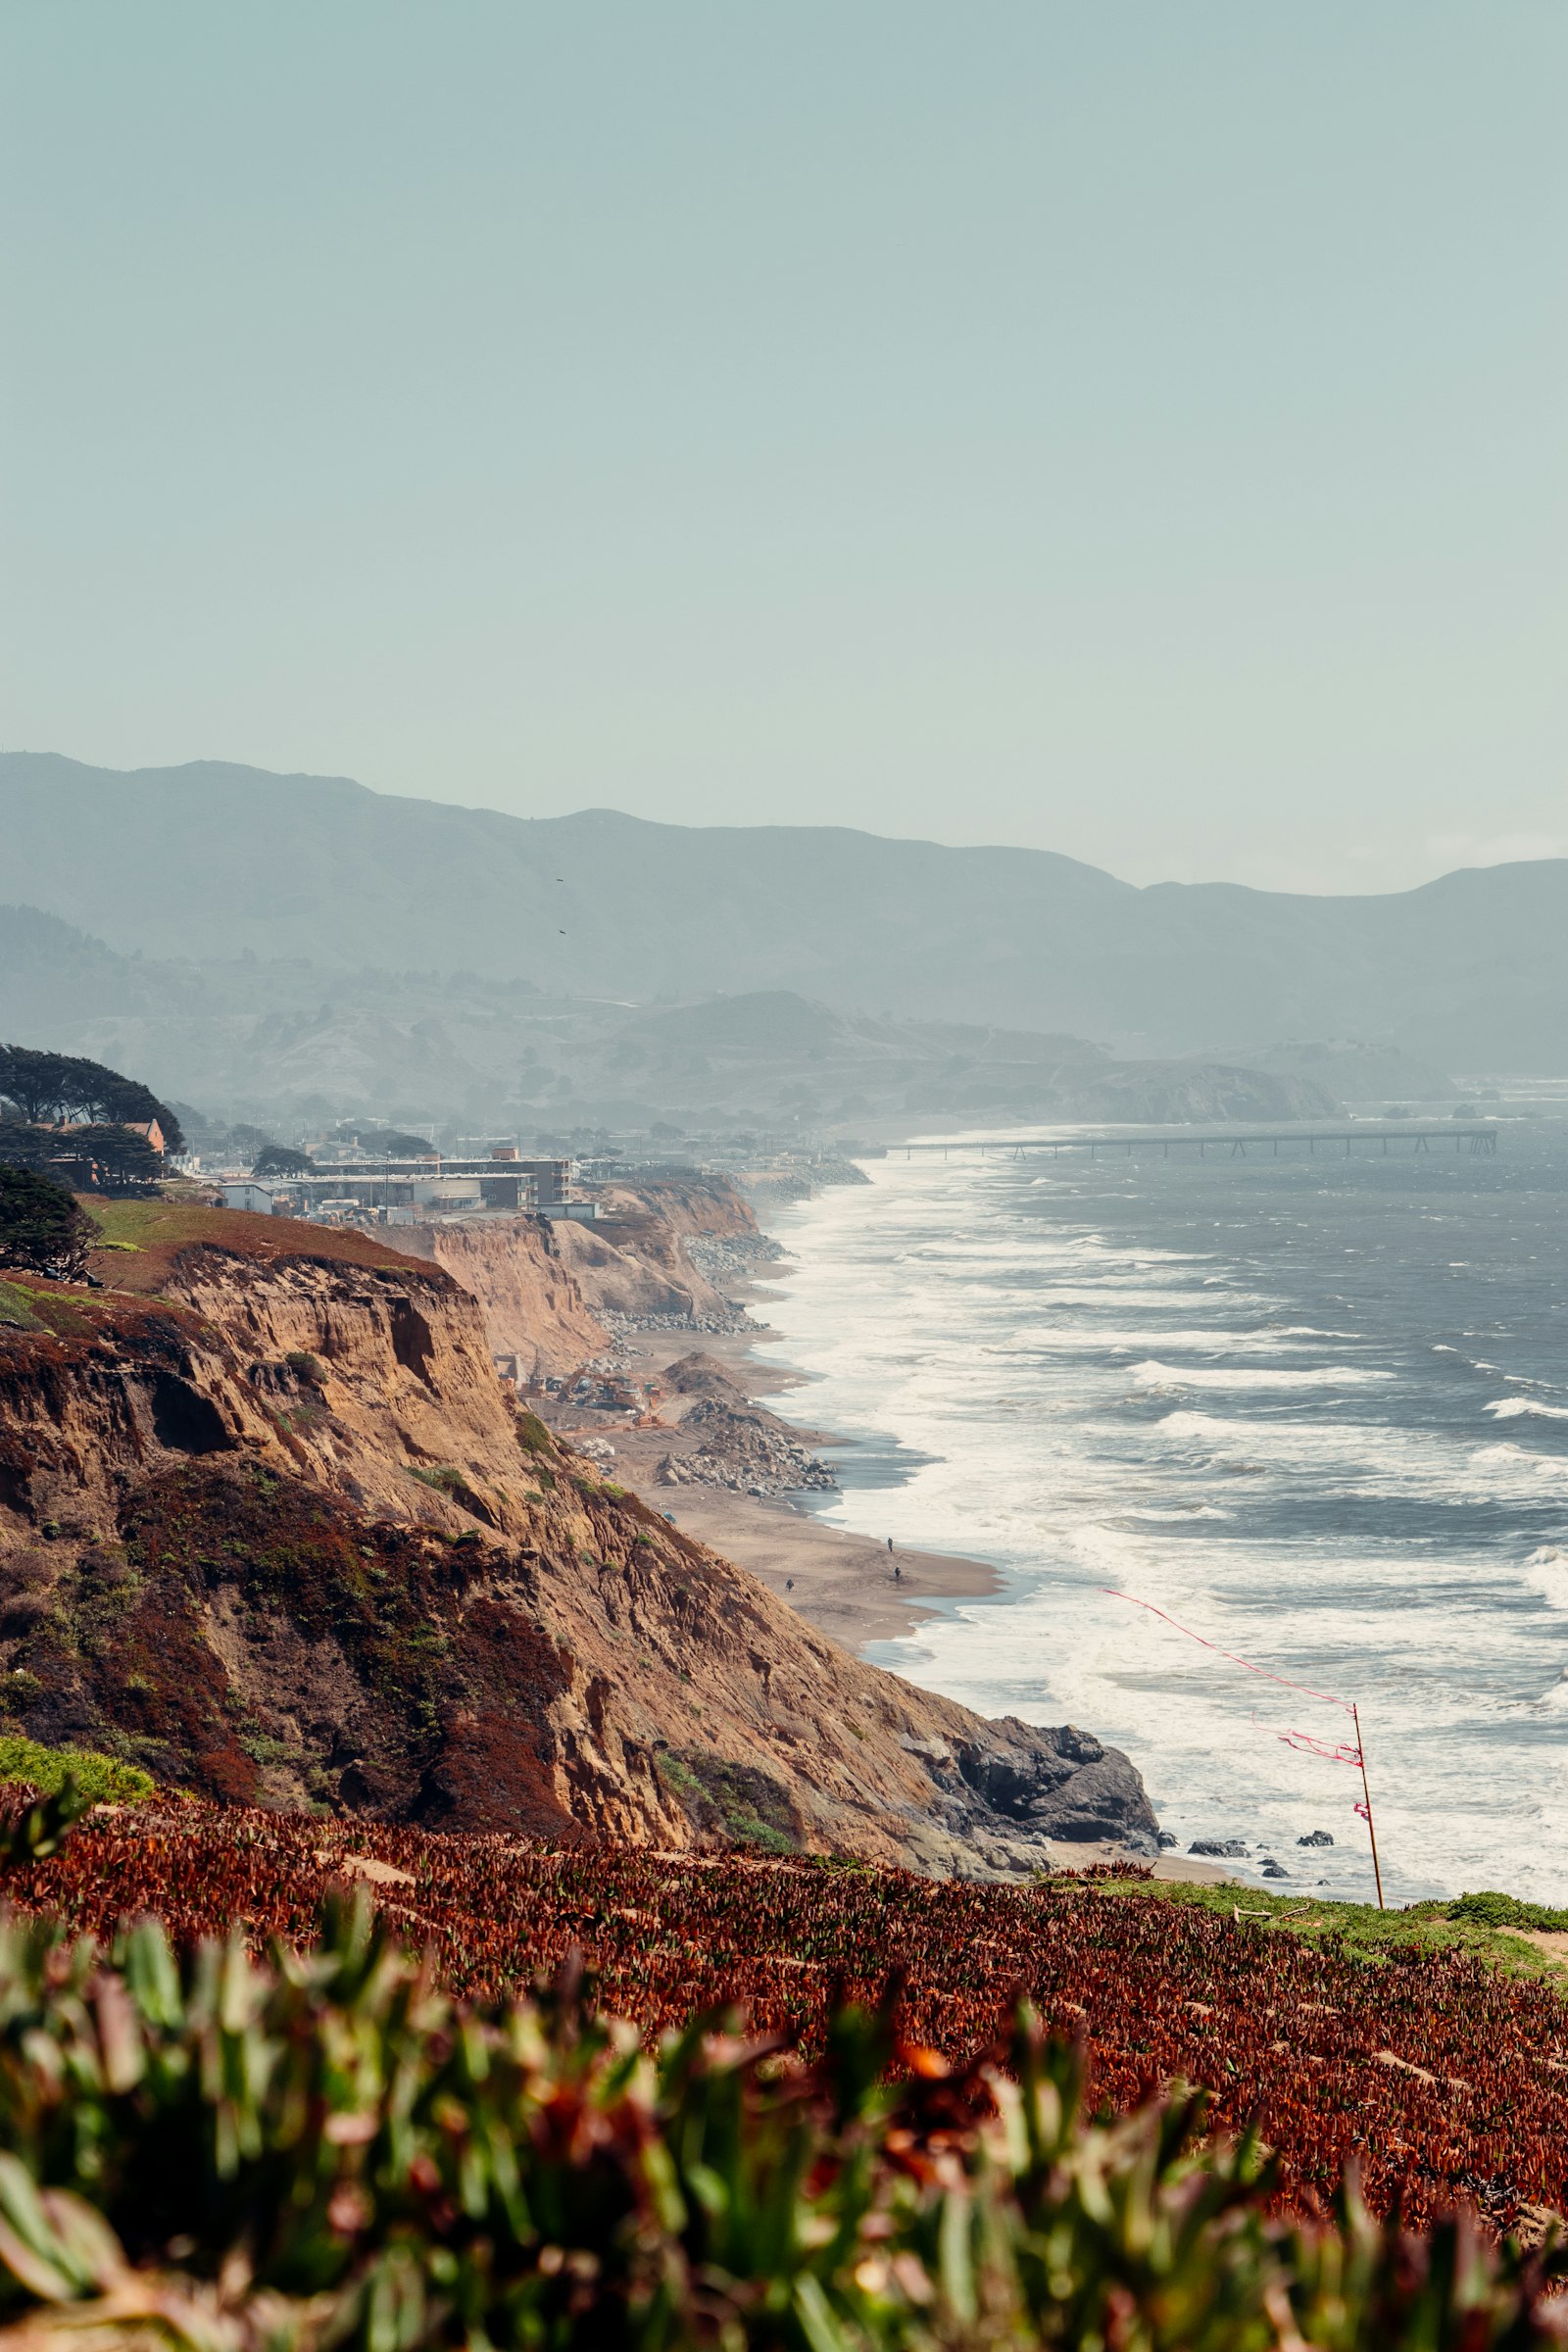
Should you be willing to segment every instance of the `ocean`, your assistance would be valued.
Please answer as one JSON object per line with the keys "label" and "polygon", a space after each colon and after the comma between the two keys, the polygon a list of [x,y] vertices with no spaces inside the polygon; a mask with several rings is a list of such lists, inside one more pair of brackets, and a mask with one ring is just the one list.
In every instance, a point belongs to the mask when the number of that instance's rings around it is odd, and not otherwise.
{"label": "ocean", "polygon": [[789,1255],[769,1278],[767,1354],[807,1376],[785,1409],[838,1437],[839,1494],[819,1498],[820,1516],[858,1532],[994,1562],[1004,1585],[996,1598],[958,1603],[868,1654],[911,1680],[989,1714],[1080,1724],[1130,1752],[1175,1840],[1241,1839],[1251,1870],[1272,1856],[1295,1890],[1372,1899],[1359,1772],[1332,1757],[1355,1738],[1339,1700],[1357,1702],[1389,1902],[1489,1887],[1568,1904],[1568,1118],[1508,1120],[1494,1157],[1446,1152],[1344,1159],[1025,1157],[966,1152],[864,1160],[868,1181],[768,1215]]}

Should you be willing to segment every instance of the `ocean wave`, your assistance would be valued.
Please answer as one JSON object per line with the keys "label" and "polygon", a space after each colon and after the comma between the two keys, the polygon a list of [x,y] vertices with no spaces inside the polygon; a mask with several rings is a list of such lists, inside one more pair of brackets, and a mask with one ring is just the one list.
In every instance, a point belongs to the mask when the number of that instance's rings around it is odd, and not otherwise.
{"label": "ocean wave", "polygon": [[1542,1597],[1554,1607],[1568,1609],[1568,1549],[1555,1545],[1540,1546],[1524,1563],[1525,1574]]}
{"label": "ocean wave", "polygon": [[[1167,1308],[1211,1311],[1214,1301],[1198,1301],[1192,1287],[1145,1287],[1136,1276],[1107,1275],[1093,1283],[1048,1283],[1035,1294],[1051,1309],[1058,1305],[1091,1307],[1106,1312]],[[1272,1302],[1259,1295],[1229,1291],[1224,1304],[1260,1309]]]}
{"label": "ocean wave", "polygon": [[1152,1359],[1134,1367],[1133,1376],[1140,1386],[1148,1388],[1283,1389],[1359,1386],[1394,1379],[1392,1372],[1370,1367],[1332,1366],[1297,1369],[1264,1367],[1197,1369],[1189,1367],[1178,1369]]}
{"label": "ocean wave", "polygon": [[1483,1408],[1495,1419],[1527,1417],[1568,1421],[1568,1406],[1558,1406],[1527,1398],[1512,1397],[1490,1402]]}
{"label": "ocean wave", "polygon": [[1280,1333],[1251,1333],[1210,1329],[1124,1331],[1111,1326],[1067,1324],[1030,1327],[1014,1335],[1020,1348],[1054,1350],[1104,1350],[1119,1354],[1138,1349],[1161,1348],[1212,1353],[1261,1351],[1280,1352]]}
{"label": "ocean wave", "polygon": [[1181,1523],[1188,1520],[1230,1521],[1236,1515],[1228,1510],[1204,1503],[1192,1503],[1163,1508],[1132,1508],[1117,1514],[1118,1519],[1149,1523]]}
{"label": "ocean wave", "polygon": [[1546,1480],[1568,1478],[1568,1462],[1560,1458],[1536,1453],[1511,1444],[1502,1443],[1476,1449],[1469,1458],[1474,1467],[1499,1465],[1527,1469],[1538,1479]]}
{"label": "ocean wave", "polygon": [[[1134,1754],[1165,1822],[1179,1836],[1235,1835],[1281,1852],[1318,1825],[1337,1838],[1296,1882],[1371,1899],[1365,1831],[1350,1812],[1355,1778],[1280,1744],[1254,1680],[1099,1588],[1144,1596],[1225,1648],[1321,1690],[1352,1679],[1367,1713],[1396,1898],[1489,1883],[1562,1902],[1568,1813],[1568,1445],[1524,1402],[1568,1406],[1553,1326],[1568,1244],[1553,1208],[1513,1200],[1504,1232],[1489,1199],[1453,1203],[1468,1221],[1408,1250],[1411,1201],[1331,1190],[1277,1216],[1196,1178],[1128,1200],[1061,1169],[1029,1193],[1032,1171],[923,1165],[793,1210],[776,1348],[816,1378],[812,1414],[861,1437],[864,1476],[849,1476],[829,1522],[997,1560],[1004,1589],[930,1619],[885,1662],[990,1714],[1085,1723]],[[1442,1238],[1475,1248],[1491,1321],[1432,1344],[1456,1309],[1433,1289]],[[1507,1348],[1508,1367],[1477,1359],[1474,1342]]]}

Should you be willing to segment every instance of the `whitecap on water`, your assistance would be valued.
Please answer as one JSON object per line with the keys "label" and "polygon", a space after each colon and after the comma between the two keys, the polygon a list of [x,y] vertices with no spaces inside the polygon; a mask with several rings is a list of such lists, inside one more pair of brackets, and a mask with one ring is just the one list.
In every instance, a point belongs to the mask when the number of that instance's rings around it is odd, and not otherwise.
{"label": "whitecap on water", "polygon": [[1568,1421],[1568,1406],[1554,1405],[1531,1398],[1512,1397],[1490,1402],[1483,1408],[1497,1420],[1524,1417]]}
{"label": "whitecap on water", "polygon": [[1568,1609],[1568,1549],[1554,1545],[1539,1547],[1524,1563],[1526,1576],[1535,1589],[1553,1606]]}
{"label": "whitecap on water", "polygon": [[1062,1323],[1027,1327],[1016,1334],[1020,1346],[1047,1349],[1079,1351],[1102,1349],[1118,1352],[1154,1348],[1213,1353],[1236,1352],[1300,1352],[1277,1347],[1282,1335],[1266,1331],[1253,1333],[1210,1329],[1129,1331],[1110,1326]]}
{"label": "whitecap on water", "polygon": [[1237,1389],[1333,1388],[1363,1385],[1393,1379],[1393,1373],[1372,1367],[1332,1366],[1308,1368],[1175,1368],[1152,1359],[1134,1367],[1134,1378],[1144,1387]]}
{"label": "whitecap on water", "polygon": [[1135,1508],[1124,1511],[1105,1524],[1115,1526],[1118,1520],[1145,1523],[1181,1523],[1188,1520],[1230,1521],[1236,1515],[1229,1510],[1203,1503],[1192,1503],[1163,1508]]}

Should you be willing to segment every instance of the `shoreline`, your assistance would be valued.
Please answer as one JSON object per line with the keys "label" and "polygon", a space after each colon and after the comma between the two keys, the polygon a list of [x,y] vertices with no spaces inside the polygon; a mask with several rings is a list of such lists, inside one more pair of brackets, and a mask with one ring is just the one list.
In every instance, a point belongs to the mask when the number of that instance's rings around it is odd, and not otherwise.
{"label": "shoreline", "polygon": [[[632,1487],[683,1530],[755,1575],[804,1619],[856,1657],[876,1643],[908,1635],[956,1602],[991,1597],[1004,1591],[1004,1576],[995,1564],[969,1556],[896,1546],[829,1524],[805,1508],[792,1493],[765,1496],[714,1486],[660,1484],[655,1473],[664,1455],[695,1451],[696,1437],[682,1438],[681,1419],[695,1397],[666,1393],[654,1421],[641,1426],[611,1423],[592,1410],[551,1413],[551,1421],[569,1439],[597,1441],[612,1449],[607,1468],[615,1480]],[[699,1355],[724,1377],[727,1393],[769,1419],[797,1446],[830,1452],[850,1441],[788,1419],[778,1408],[808,1376],[758,1355],[758,1332],[708,1333],[665,1329],[625,1331],[618,1346],[632,1379],[661,1382],[674,1362]],[[1160,1880],[1246,1887],[1254,1883],[1218,1862],[1165,1850],[1156,1857],[1134,1856]],[[1114,1842],[1073,1843],[1053,1840],[1046,1847],[1051,1868],[1069,1871],[1128,1861],[1128,1849]],[[744,1311],[762,1310],[775,1298],[761,1271],[730,1277],[724,1290]]]}
{"label": "shoreline", "polygon": [[[714,1486],[661,1486],[654,1474],[664,1454],[683,1452],[678,1422],[662,1410],[661,1426],[604,1431],[614,1449],[614,1470],[686,1532],[732,1558],[851,1653],[861,1654],[869,1644],[899,1638],[943,1612],[943,1603],[990,1596],[1003,1591],[1003,1578],[992,1564],[960,1555],[900,1547],[830,1525],[788,1495],[762,1497]],[[721,1362],[751,1404],[777,1416],[796,1444],[829,1452],[847,1441],[795,1421],[778,1407],[804,1378],[756,1356],[754,1334],[628,1333],[623,1344],[638,1378],[657,1378],[681,1355],[697,1352]],[[735,1285],[746,1306],[764,1304],[760,1284]]]}
{"label": "shoreline", "polygon": [[[657,1426],[614,1431],[614,1470],[688,1533],[754,1574],[806,1620],[853,1654],[863,1657],[872,1645],[911,1634],[957,1602],[995,1596],[1005,1590],[1004,1575],[994,1563],[964,1555],[895,1546],[827,1523],[790,1494],[765,1497],[717,1487],[660,1485],[654,1476],[660,1459],[682,1448],[678,1421],[668,1418],[668,1398]],[[787,1417],[787,1399],[808,1377],[757,1353],[761,1333],[708,1334],[650,1330],[625,1334],[621,1343],[635,1377],[656,1380],[680,1357],[696,1353],[721,1364],[749,1404],[774,1416],[796,1443],[828,1455],[851,1441]],[[1246,1888],[1256,1883],[1227,1864],[1170,1850],[1147,1860],[1156,1880]],[[1083,1844],[1049,1841],[1050,1866],[1067,1871],[1127,1861],[1127,1849],[1111,1841]],[[761,1315],[777,1297],[761,1271],[732,1278],[723,1287],[739,1308]]]}

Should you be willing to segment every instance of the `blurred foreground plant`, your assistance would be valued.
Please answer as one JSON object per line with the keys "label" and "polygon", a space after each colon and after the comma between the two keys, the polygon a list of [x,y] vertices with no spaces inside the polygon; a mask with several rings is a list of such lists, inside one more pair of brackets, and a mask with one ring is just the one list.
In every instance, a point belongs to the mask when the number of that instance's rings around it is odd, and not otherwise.
{"label": "blurred foreground plant", "polygon": [[709,2017],[651,2053],[631,2028],[591,2014],[570,1972],[535,2000],[467,2009],[443,1996],[358,1902],[333,1901],[316,1946],[254,1965],[237,1935],[177,1960],[158,1923],[131,1928],[108,1955],[41,1921],[0,1920],[0,2347],[185,2343],[204,2352],[400,2352],[422,2344],[813,2352],[1029,2345],[1225,2352],[1271,2346],[1516,2348],[1567,2341],[1543,2294],[1559,2261],[1554,2247],[1495,2252],[1461,2219],[1421,2239],[1370,2221],[1349,2189],[1332,2226],[1308,2227],[1271,2217],[1271,2163],[1253,2139],[1198,2150],[1201,2102],[1180,2093],[1112,2124],[1083,2115],[1079,2059],[1021,2013],[1010,2044],[954,2075],[936,2053],[900,2044],[893,1998],[877,2013],[841,2006],[813,2065]]}

